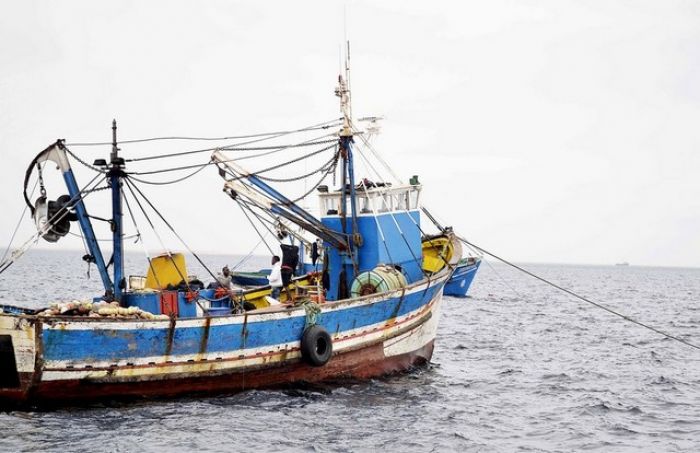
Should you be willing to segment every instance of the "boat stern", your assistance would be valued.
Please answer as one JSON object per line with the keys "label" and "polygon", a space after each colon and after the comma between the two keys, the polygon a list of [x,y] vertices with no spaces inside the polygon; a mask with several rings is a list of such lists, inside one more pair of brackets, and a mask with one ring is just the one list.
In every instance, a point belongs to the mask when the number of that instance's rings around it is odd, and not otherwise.
{"label": "boat stern", "polygon": [[32,316],[1,313],[0,318],[0,407],[15,403],[20,403],[26,400],[34,378],[37,352],[36,347],[36,327],[39,321]]}

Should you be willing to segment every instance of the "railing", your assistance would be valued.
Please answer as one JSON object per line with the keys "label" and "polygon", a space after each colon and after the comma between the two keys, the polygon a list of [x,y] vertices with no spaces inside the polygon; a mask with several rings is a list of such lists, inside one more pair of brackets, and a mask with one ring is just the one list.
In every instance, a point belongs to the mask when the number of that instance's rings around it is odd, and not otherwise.
{"label": "railing", "polygon": [[[356,190],[356,203],[358,210],[358,215],[368,215],[376,213],[378,214],[390,212],[402,212],[419,209],[421,185],[407,185],[403,186],[379,187],[366,188],[366,191],[363,185]],[[341,215],[341,205],[342,194],[339,192],[319,193],[320,205],[320,211],[324,216]],[[345,196],[349,199],[349,195]],[[351,205],[347,202],[347,206]]]}

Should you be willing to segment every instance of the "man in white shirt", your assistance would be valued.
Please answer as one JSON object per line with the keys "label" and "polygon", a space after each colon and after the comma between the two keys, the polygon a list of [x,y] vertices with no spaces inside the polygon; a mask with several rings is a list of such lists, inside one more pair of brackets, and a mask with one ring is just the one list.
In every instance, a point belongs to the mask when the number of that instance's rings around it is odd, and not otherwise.
{"label": "man in white shirt", "polygon": [[218,274],[217,279],[220,286],[227,289],[231,289],[232,276],[228,267],[229,266],[224,266],[221,273]]}
{"label": "man in white shirt", "polygon": [[279,256],[272,256],[272,267],[270,275],[268,276],[268,280],[272,290],[271,295],[272,298],[279,300],[280,295],[283,284],[281,272],[281,262]]}

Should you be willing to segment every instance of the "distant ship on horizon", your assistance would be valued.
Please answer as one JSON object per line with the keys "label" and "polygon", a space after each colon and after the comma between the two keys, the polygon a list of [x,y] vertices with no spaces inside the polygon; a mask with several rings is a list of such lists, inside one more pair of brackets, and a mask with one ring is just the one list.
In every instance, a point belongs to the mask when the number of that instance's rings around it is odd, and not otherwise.
{"label": "distant ship on horizon", "polygon": [[627,262],[619,262],[621,263],[616,263],[615,266],[627,266],[631,265]]}

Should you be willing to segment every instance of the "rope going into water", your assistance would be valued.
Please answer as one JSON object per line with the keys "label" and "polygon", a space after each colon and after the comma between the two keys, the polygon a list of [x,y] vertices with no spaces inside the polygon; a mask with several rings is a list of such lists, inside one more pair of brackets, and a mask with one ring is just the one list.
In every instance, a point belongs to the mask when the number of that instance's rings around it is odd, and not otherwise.
{"label": "rope going into water", "polygon": [[700,350],[700,346],[674,335],[668,333],[660,329],[632,318],[629,316],[614,310],[602,304],[589,299],[542,277],[495,254],[477,245],[472,243],[461,237],[455,236],[462,242],[501,262],[542,282],[576,298],[623,319],[634,324],[652,331],[669,339],[674,340],[692,348]]}

